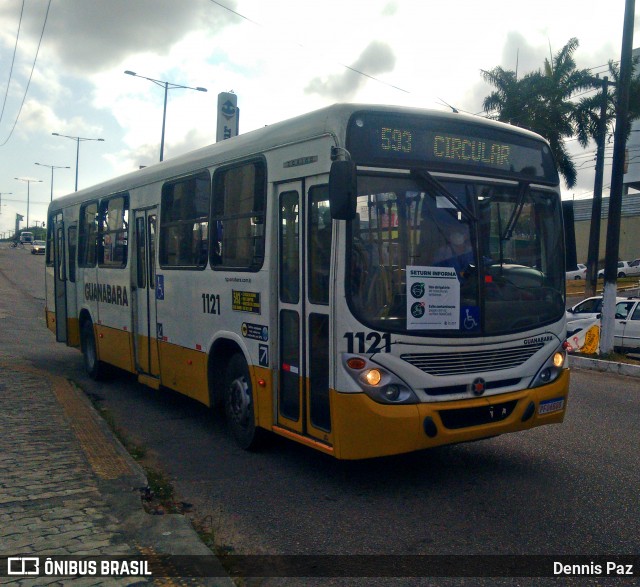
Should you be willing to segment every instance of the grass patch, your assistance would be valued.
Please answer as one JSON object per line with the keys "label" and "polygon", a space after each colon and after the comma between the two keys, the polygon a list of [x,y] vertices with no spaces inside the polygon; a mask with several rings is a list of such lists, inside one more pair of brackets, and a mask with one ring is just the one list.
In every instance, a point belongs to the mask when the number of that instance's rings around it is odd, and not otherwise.
{"label": "grass patch", "polygon": [[640,365],[640,361],[623,354],[615,352],[606,353],[596,356],[600,360],[609,361],[619,363],[623,363],[636,365]]}
{"label": "grass patch", "polygon": [[110,410],[100,405],[98,398],[86,393],[96,410],[107,424],[114,435],[132,457],[144,470],[148,485],[140,490],[143,505],[148,514],[162,515],[166,513],[178,513],[183,514],[191,511],[191,504],[180,501],[176,498],[174,488],[168,477],[157,465],[145,447],[135,442],[119,427],[113,414]]}

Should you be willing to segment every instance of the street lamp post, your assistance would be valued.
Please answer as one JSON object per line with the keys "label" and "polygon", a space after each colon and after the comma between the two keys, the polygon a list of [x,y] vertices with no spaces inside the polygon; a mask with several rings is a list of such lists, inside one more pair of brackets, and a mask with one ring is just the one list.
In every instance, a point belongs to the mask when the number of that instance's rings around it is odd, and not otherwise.
{"label": "street lamp post", "polygon": [[16,177],[13,179],[26,182],[28,187],[27,196],[27,214],[26,227],[28,230],[29,226],[29,212],[30,190],[30,183],[36,183],[41,182],[43,181],[38,179],[20,178]]}
{"label": "street lamp post", "polygon": [[99,141],[103,142],[105,140],[102,138],[87,138],[75,136],[69,136],[54,132],[52,135],[71,139],[77,141],[76,164],[75,187],[75,191],[79,190],[78,189],[78,175],[79,153],[79,145],[81,141]]}
{"label": "street lamp post", "polygon": [[202,92],[207,92],[207,89],[203,87],[190,87],[148,77],[140,75],[127,69],[124,73],[135,77],[139,77],[150,81],[159,86],[164,88],[164,104],[163,111],[162,128],[160,152],[160,161],[163,161],[164,148],[165,126],[166,120],[167,98],[168,90],[173,89],[189,89]]}
{"label": "street lamp post", "polygon": [[[50,201],[52,201],[53,195],[53,185],[54,173],[54,169],[70,169],[70,167],[68,166],[58,166],[43,164],[36,162],[35,165],[47,167],[51,169],[51,190]],[[77,191],[77,187],[76,185],[76,189]]]}

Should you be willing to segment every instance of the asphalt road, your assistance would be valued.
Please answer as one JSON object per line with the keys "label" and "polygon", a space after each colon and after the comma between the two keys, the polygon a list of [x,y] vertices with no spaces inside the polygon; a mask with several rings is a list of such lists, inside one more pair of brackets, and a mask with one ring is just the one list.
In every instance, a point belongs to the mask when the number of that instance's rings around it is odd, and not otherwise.
{"label": "asphalt road", "polygon": [[[215,531],[218,544],[237,554],[472,554],[639,555],[640,551],[640,424],[640,380],[587,371],[573,371],[568,413],[564,424],[472,443],[440,448],[410,455],[344,463],[277,437],[260,453],[247,453],[237,448],[226,432],[224,420],[195,403],[170,392],[152,391],[122,373],[106,383],[93,383],[83,375],[80,353],[53,342],[54,336],[44,328],[43,258],[0,247],[0,289],[11,287],[20,292],[20,301],[13,310],[21,317],[17,333],[0,329],[0,343],[5,353],[27,357],[73,379],[110,412],[130,437],[148,448],[172,479],[181,499],[194,504],[194,517]],[[498,580],[444,580],[401,579],[358,583],[405,585],[444,584],[495,585]],[[302,584],[349,585],[354,580],[308,580]],[[505,580],[499,584],[540,584],[540,580]],[[261,585],[298,583],[266,578]],[[571,584],[587,584],[584,578]]]}

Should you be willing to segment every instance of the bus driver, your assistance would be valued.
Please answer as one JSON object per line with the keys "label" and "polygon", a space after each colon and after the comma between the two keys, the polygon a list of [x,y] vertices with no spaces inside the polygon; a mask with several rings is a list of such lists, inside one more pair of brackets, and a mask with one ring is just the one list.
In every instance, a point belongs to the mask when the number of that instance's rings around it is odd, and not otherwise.
{"label": "bus driver", "polygon": [[468,229],[456,226],[446,238],[446,243],[437,250],[434,258],[434,262],[437,266],[452,267],[456,270],[456,273],[460,276],[467,267],[475,264],[475,259],[469,237]]}

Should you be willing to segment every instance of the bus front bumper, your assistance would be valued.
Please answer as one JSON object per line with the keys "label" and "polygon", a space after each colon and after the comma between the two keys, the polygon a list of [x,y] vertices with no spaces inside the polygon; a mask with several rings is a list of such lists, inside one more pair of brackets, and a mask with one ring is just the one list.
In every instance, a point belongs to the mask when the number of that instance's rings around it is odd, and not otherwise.
{"label": "bus front bumper", "polygon": [[481,439],[563,421],[567,406],[569,386],[569,370],[565,368],[557,380],[545,386],[503,394],[452,402],[439,402],[404,405],[377,404],[364,393],[345,393],[333,392],[332,397],[332,411],[334,426],[334,455],[341,459],[360,459],[409,452],[444,445]]}

